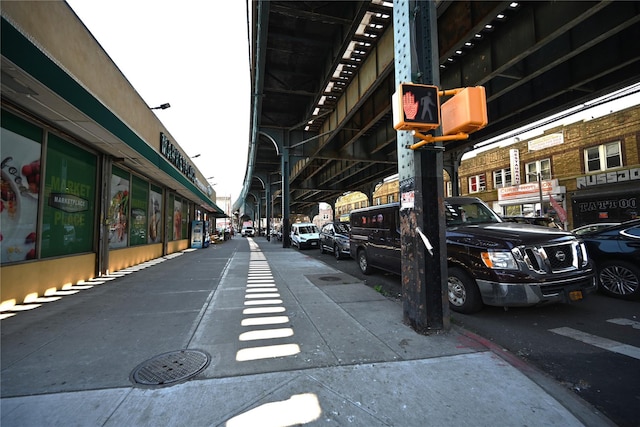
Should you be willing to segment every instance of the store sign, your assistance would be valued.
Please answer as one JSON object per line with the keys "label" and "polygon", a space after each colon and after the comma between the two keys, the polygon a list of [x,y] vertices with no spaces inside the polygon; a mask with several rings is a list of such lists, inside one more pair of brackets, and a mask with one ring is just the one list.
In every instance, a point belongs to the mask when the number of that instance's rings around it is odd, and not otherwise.
{"label": "store sign", "polygon": [[511,177],[513,185],[519,185],[521,181],[520,180],[520,166],[519,149],[510,149],[510,159]]}
{"label": "store sign", "polygon": [[562,133],[555,133],[547,135],[534,139],[528,142],[528,147],[529,151],[535,151],[549,148],[555,146],[563,144],[564,140]]}
{"label": "store sign", "polygon": [[52,192],[49,196],[49,206],[60,210],[69,213],[83,212],[89,210],[89,201],[73,194],[63,193],[56,193]]}
{"label": "store sign", "polygon": [[196,178],[195,168],[191,165],[178,149],[174,146],[164,133],[160,132],[160,151],[162,155],[188,178],[191,182],[195,182]]}
{"label": "store sign", "polygon": [[[498,201],[512,200],[526,198],[539,197],[539,188],[537,182],[532,182],[498,189]],[[547,195],[551,193],[557,193],[558,182],[557,178],[552,180],[546,180],[542,181],[542,191],[543,195]]]}
{"label": "store sign", "polygon": [[578,203],[579,213],[589,212],[595,212],[593,211],[601,212],[616,209],[636,209],[638,206],[636,197],[623,197],[619,198],[614,198],[603,200],[593,200],[581,202]]}
{"label": "store sign", "polygon": [[630,168],[632,169],[621,170],[579,177],[577,179],[577,189],[582,189],[593,186],[620,182],[624,182],[636,180],[640,180],[640,168]]}

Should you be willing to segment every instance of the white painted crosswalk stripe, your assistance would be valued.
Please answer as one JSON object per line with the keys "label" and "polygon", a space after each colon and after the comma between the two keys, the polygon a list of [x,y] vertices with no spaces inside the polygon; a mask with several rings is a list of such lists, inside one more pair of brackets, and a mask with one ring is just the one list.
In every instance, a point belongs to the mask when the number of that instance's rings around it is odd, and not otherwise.
{"label": "white painted crosswalk stripe", "polygon": [[640,322],[628,319],[621,318],[618,318],[614,319],[608,319],[607,322],[608,322],[624,326],[632,326],[632,328],[636,329],[640,329]]}
{"label": "white painted crosswalk stripe", "polygon": [[574,329],[566,327],[559,327],[561,328],[549,329],[550,332],[565,336],[585,343],[593,346],[624,355],[640,360],[640,348],[622,343],[616,341],[590,334]]}

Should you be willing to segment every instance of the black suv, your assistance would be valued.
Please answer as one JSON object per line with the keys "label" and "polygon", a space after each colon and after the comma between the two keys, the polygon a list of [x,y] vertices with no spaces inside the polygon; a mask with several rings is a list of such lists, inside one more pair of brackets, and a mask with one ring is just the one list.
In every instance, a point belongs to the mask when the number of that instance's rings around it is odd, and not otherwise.
{"label": "black suv", "polygon": [[[567,302],[581,299],[586,294],[596,289],[594,272],[583,243],[571,233],[556,229],[511,222],[503,222],[491,209],[479,199],[471,197],[455,197],[445,199],[446,232],[448,267],[448,299],[452,310],[465,313],[471,313],[480,310],[484,304],[503,307],[526,306],[555,302]],[[357,260],[363,273],[370,274],[372,267],[400,274],[401,270],[401,258],[399,204],[394,203],[355,210],[350,213],[351,234],[350,238],[351,256]]]}

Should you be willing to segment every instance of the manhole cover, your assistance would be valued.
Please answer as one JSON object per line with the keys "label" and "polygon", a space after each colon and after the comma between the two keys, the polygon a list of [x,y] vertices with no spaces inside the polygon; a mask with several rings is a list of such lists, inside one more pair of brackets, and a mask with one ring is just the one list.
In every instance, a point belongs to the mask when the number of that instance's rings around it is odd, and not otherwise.
{"label": "manhole cover", "polygon": [[185,381],[195,376],[206,368],[210,362],[210,357],[207,353],[197,350],[179,350],[161,354],[146,361],[137,366],[132,372],[129,379],[135,384],[150,387],[164,387],[174,385]]}
{"label": "manhole cover", "polygon": [[328,281],[338,281],[342,280],[338,277],[334,276],[323,276],[319,277],[319,280]]}

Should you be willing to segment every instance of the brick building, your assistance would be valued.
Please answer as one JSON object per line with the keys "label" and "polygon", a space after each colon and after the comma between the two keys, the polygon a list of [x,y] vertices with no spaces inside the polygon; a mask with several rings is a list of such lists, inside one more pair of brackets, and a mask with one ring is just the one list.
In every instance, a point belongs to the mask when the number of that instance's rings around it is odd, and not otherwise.
{"label": "brick building", "polygon": [[[519,141],[515,139],[513,144],[481,151],[464,158],[459,169],[459,186],[461,195],[477,196],[486,202],[498,213],[505,216],[525,216],[544,215],[553,217],[568,229],[595,222],[624,221],[638,216],[640,197],[640,106],[634,106],[603,117],[548,129],[543,135]],[[339,198],[336,203],[337,215],[346,214],[355,208],[368,206],[367,195],[357,192]],[[373,204],[382,204],[399,200],[398,181],[383,183],[373,194]],[[445,172],[445,195],[451,195],[451,187],[448,176]]]}
{"label": "brick building", "polygon": [[460,194],[477,196],[485,201],[497,212],[503,215],[543,215],[552,216],[566,225],[567,229],[594,222],[627,220],[638,216],[638,202],[640,198],[640,107],[636,106],[599,118],[557,127],[546,131],[543,135],[479,153],[462,161],[459,171]]}

